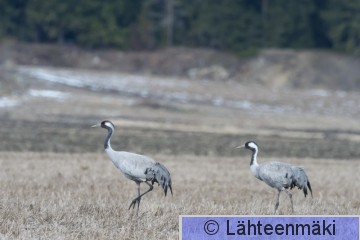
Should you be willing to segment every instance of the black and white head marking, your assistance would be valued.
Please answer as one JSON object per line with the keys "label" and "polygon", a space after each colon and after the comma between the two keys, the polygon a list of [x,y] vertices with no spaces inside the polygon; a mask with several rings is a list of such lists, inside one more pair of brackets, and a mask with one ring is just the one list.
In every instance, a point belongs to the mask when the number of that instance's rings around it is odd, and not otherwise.
{"label": "black and white head marking", "polygon": [[101,122],[101,127],[106,129],[114,131],[115,130],[115,126],[114,125],[111,121],[107,120],[105,120]]}
{"label": "black and white head marking", "polygon": [[258,146],[254,141],[250,141],[245,143],[245,148],[249,149],[250,150],[255,151],[257,152],[258,150]]}

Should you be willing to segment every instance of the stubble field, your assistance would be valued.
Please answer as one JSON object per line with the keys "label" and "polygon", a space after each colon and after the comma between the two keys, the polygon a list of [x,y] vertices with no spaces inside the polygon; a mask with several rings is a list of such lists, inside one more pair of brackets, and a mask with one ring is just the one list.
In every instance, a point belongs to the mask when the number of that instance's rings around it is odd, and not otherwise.
{"label": "stubble field", "polygon": [[[276,190],[270,188],[252,176],[249,170],[249,158],[237,157],[171,156],[159,155],[153,157],[166,165],[172,173],[174,196],[165,197],[159,186],[143,198],[138,216],[134,210],[127,209],[136,192],[135,184],[122,176],[104,154],[97,153],[89,154],[25,153],[0,152],[1,200],[0,204],[1,226],[0,232],[3,239],[172,239],[178,239],[179,215],[200,215],[205,214],[224,215],[268,215],[273,213]],[[359,214],[360,202],[359,184],[360,180],[358,160],[341,161],[325,159],[280,159],[292,163],[306,166],[314,192],[314,198],[309,197],[305,198],[301,191],[294,191],[294,215],[336,215]],[[282,194],[280,200],[279,214],[291,214],[290,202],[286,195]],[[260,162],[272,159],[261,158]]]}

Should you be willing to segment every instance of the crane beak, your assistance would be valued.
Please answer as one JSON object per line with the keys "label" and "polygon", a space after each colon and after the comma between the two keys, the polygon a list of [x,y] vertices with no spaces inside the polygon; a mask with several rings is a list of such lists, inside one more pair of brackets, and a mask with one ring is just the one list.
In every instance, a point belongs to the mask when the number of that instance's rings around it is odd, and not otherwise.
{"label": "crane beak", "polygon": [[100,123],[90,126],[93,128],[96,127],[100,127]]}
{"label": "crane beak", "polygon": [[245,145],[241,145],[241,146],[236,147],[236,149],[243,148],[245,147]]}

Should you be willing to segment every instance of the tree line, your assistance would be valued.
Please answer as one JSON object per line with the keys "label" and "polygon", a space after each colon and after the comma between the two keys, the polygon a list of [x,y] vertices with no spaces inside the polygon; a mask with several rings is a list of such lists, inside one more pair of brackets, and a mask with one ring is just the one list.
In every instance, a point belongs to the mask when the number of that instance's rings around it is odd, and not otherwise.
{"label": "tree line", "polygon": [[106,48],[113,47],[125,50],[150,50],[168,46],[183,46],[212,48],[237,53],[250,53],[262,48],[306,48],[329,49],[360,55],[360,0],[304,0],[300,1],[288,0],[133,0],[0,0],[0,39],[12,38],[20,41],[46,43],[69,43],[90,48]]}

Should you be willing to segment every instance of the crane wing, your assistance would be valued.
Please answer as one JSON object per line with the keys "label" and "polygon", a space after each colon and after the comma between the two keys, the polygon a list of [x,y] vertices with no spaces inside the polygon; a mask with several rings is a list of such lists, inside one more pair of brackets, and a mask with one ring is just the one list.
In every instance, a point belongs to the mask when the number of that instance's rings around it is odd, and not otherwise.
{"label": "crane wing", "polygon": [[123,151],[119,152],[117,151],[105,150],[114,164],[126,177],[132,180],[137,181],[151,181],[152,183],[157,182],[163,188],[166,196],[169,187],[172,195],[171,177],[169,172],[165,166],[161,164],[154,161],[153,159],[143,155]]}
{"label": "crane wing", "polygon": [[146,156],[129,152],[123,152],[125,151],[117,152],[113,151],[108,153],[110,158],[113,162],[116,167],[128,178],[135,181],[146,181],[145,170],[150,167],[154,165],[156,163],[153,159]]}
{"label": "crane wing", "polygon": [[260,165],[258,175],[259,173],[259,178],[270,186],[278,189],[287,188],[291,185],[293,173],[290,165],[278,162],[268,162],[270,163],[265,163]]}
{"label": "crane wing", "polygon": [[259,168],[258,175],[261,180],[265,182],[270,186],[276,188],[280,190],[283,188],[288,188],[292,189],[296,186],[303,191],[306,198],[308,188],[309,189],[312,197],[312,191],[309,179],[305,172],[305,171],[302,167],[290,165],[291,164],[276,162],[265,163],[260,165]]}

